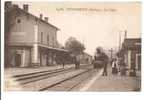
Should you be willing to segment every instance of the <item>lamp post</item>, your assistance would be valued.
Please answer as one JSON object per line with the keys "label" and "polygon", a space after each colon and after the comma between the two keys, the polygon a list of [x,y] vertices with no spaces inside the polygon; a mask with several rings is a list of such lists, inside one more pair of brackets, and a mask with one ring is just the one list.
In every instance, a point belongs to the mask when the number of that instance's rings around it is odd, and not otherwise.
{"label": "lamp post", "polygon": [[109,50],[110,54],[110,63],[112,66],[112,62],[113,54],[113,49],[112,48]]}

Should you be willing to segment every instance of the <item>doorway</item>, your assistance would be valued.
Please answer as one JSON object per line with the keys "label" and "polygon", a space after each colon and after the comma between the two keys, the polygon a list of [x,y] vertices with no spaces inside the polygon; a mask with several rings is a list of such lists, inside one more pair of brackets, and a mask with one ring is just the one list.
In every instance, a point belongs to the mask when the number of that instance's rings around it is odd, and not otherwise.
{"label": "doorway", "polygon": [[15,54],[15,66],[21,66],[21,54]]}
{"label": "doorway", "polygon": [[141,70],[141,54],[136,54],[136,69]]}

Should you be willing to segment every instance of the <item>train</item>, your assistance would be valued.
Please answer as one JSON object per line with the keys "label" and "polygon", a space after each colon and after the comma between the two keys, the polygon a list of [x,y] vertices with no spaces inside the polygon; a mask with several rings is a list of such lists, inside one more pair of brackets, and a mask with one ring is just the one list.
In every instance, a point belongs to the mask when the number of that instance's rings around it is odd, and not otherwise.
{"label": "train", "polygon": [[94,56],[93,65],[94,69],[100,69],[106,66],[106,65],[108,61],[108,57],[105,52],[101,51],[102,50],[98,48],[97,47],[96,52]]}

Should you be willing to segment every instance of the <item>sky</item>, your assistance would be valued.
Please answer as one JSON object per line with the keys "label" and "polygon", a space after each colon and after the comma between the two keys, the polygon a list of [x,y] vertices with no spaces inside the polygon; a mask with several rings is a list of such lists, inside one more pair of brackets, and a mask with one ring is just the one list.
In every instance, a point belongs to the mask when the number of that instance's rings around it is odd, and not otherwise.
{"label": "sky", "polygon": [[42,13],[44,18],[45,16],[49,17],[49,23],[53,24],[54,25],[60,29],[57,34],[57,38],[59,42],[60,43],[64,45],[67,39],[72,36],[76,38],[84,44],[86,48],[85,52],[89,53],[89,54],[93,55],[95,52],[96,47],[100,46],[107,50],[111,48],[116,49],[119,45],[120,40],[119,37],[121,37],[121,42],[123,41],[124,37],[124,31],[127,30],[127,37],[130,38],[140,38],[141,36],[141,3],[139,2],[13,2],[14,4],[18,4],[21,9],[23,4],[29,4],[29,12],[37,16],[38,18],[41,13]]}

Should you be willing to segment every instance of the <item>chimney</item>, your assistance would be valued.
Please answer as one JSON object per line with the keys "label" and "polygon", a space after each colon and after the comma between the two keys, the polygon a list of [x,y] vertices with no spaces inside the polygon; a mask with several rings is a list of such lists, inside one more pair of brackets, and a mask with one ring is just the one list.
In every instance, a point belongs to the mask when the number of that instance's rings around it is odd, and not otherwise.
{"label": "chimney", "polygon": [[6,1],[5,4],[5,9],[7,9],[11,7],[12,7],[12,2],[10,1]]}
{"label": "chimney", "polygon": [[18,8],[20,7],[16,4],[14,4],[13,7]]}
{"label": "chimney", "polygon": [[44,17],[44,19],[47,23],[48,21],[48,17]]}
{"label": "chimney", "polygon": [[28,4],[23,4],[23,10],[27,12],[28,12]]}
{"label": "chimney", "polygon": [[41,21],[43,16],[41,13],[40,16]]}

